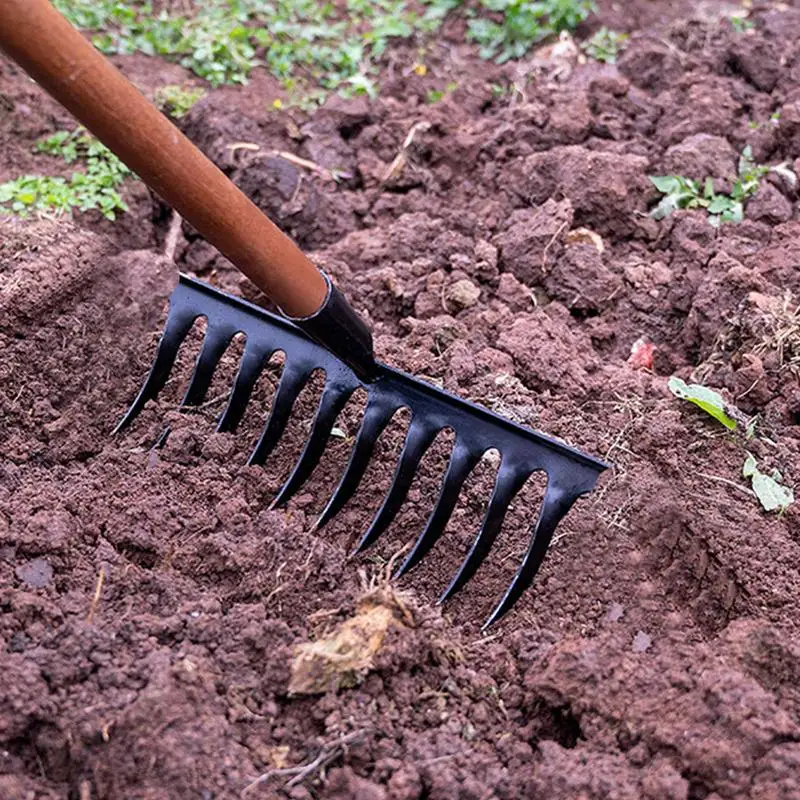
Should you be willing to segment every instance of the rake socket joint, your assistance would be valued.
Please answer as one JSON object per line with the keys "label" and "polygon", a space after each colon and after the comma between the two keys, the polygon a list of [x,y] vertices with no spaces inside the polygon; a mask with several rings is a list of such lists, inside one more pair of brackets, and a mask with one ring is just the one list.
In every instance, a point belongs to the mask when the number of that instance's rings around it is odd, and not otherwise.
{"label": "rake socket joint", "polygon": [[312,315],[305,317],[287,317],[306,334],[329,350],[354,371],[361,380],[369,382],[376,377],[378,369],[374,356],[372,336],[370,330],[349,304],[346,298],[333,283],[328,275],[322,272],[329,288],[326,297],[321,307]]}

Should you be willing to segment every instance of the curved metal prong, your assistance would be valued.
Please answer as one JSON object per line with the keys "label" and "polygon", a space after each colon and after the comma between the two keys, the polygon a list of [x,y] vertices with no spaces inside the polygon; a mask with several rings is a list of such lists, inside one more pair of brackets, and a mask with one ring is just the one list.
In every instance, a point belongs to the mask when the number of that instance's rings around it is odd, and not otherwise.
{"label": "curved metal prong", "polygon": [[237,428],[243,416],[256,382],[272,352],[272,348],[266,348],[256,345],[252,345],[248,342],[246,346],[235,382],[226,407],[218,422],[217,432],[232,432]]}
{"label": "curved metal prong", "polygon": [[536,523],[528,549],[515,576],[501,600],[483,626],[484,629],[495,623],[509,611],[533,581],[543,561],[556,527],[580,495],[575,493],[565,493],[549,485]]}
{"label": "curved metal prong", "polygon": [[202,315],[194,310],[171,306],[158,347],[156,357],[149,373],[136,398],[123,418],[113,431],[114,435],[126,428],[141,411],[149,400],[155,398],[165,385],[176,359],[180,347],[196,319]]}
{"label": "curved metal prong", "polygon": [[360,552],[372,545],[393,520],[405,499],[422,457],[433,441],[439,429],[415,418],[411,423],[397,468],[395,472],[392,484],[381,506],[369,528],[358,543],[355,552]]}
{"label": "curved metal prong", "polygon": [[479,533],[456,575],[442,595],[439,602],[443,602],[453,596],[474,574],[485,559],[501,528],[509,504],[532,471],[506,466],[501,463],[500,469],[489,505]]}
{"label": "curved metal prong", "polygon": [[394,403],[388,404],[378,398],[367,406],[361,426],[346,469],[337,487],[315,525],[315,530],[323,527],[347,502],[354,494],[366,470],[377,440],[395,412],[400,406]]}
{"label": "curved metal prong", "polygon": [[310,476],[320,460],[337,417],[356,388],[355,384],[351,386],[331,385],[327,386],[321,398],[309,438],[297,463],[289,477],[272,503],[273,508],[285,504],[302,486]]}
{"label": "curved metal prong", "polygon": [[284,366],[278,389],[275,395],[268,421],[260,438],[248,461],[248,465],[260,465],[264,463],[280,439],[287,425],[294,403],[308,379],[312,368],[295,366],[291,361],[287,361]]}
{"label": "curved metal prong", "polygon": [[232,337],[236,333],[236,329],[228,326],[209,324],[200,354],[198,355],[192,377],[181,404],[182,407],[197,406],[201,404],[205,398],[217,365],[223,354],[229,345]]}
{"label": "curved metal prong", "polygon": [[411,551],[394,576],[399,578],[413,568],[429,551],[443,533],[452,513],[465,480],[480,459],[480,455],[457,440],[450,459],[438,499],[427,521],[425,528],[417,539]]}

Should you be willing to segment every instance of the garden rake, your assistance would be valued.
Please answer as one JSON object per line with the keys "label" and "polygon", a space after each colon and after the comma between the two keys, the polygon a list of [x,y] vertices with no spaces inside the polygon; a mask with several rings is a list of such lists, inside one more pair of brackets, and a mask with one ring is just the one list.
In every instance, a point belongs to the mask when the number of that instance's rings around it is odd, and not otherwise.
{"label": "garden rake", "polygon": [[182,274],[169,302],[169,312],[152,369],[117,431],[124,429],[165,386],[181,345],[198,317],[207,318],[206,334],[181,406],[197,406],[203,402],[217,364],[236,334],[245,334],[244,351],[228,402],[216,429],[232,432],[241,420],[259,375],[275,352],[284,352],[284,365],[266,424],[249,462],[262,465],[285,432],[295,401],[313,373],[321,369],[326,379],[311,429],[296,465],[275,499],[275,505],[285,504],[310,477],[322,455],[338,415],[357,388],[367,392],[367,404],[345,471],[317,522],[317,529],[330,520],[357,491],[381,434],[398,409],[409,409],[411,418],[392,483],[374,519],[358,541],[357,552],[373,544],[394,519],[404,501],[422,458],[440,431],[451,429],[454,442],[439,494],[429,518],[397,573],[405,574],[429,552],[443,533],[465,481],[488,449],[499,451],[500,463],[489,503],[479,532],[441,600],[451,597],[474,575],[492,547],[511,501],[534,471],[547,473],[547,487],[529,545],[517,572],[484,627],[505,615],[535,578],[558,523],[579,497],[591,491],[608,464],[373,359],[372,335],[335,286],[233,183],[159,112],[45,0],[0,0],[0,45],[33,78],[276,303],[283,317]]}

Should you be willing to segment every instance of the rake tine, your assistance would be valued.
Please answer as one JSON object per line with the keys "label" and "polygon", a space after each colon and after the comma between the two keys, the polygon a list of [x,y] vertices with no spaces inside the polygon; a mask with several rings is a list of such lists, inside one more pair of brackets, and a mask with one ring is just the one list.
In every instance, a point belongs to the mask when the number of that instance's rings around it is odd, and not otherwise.
{"label": "rake tine", "polygon": [[480,531],[458,572],[439,600],[440,604],[458,592],[474,574],[485,559],[499,532],[509,504],[530,474],[531,470],[522,470],[501,465],[489,506]]}
{"label": "rake tine", "polygon": [[200,405],[204,400],[218,363],[236,331],[235,329],[228,326],[217,326],[209,325],[202,348],[197,360],[189,386],[181,403],[183,407]]}
{"label": "rake tine", "polygon": [[271,508],[284,505],[302,486],[310,476],[321,458],[336,419],[354,391],[356,387],[328,384],[321,398],[310,436],[295,467],[273,502]]}
{"label": "rake tine", "polygon": [[560,521],[569,511],[579,494],[564,492],[549,485],[544,500],[528,549],[516,574],[501,600],[483,626],[484,630],[497,621],[509,611],[520,597],[531,584],[543,561],[553,534]]}
{"label": "rake tine", "polygon": [[243,416],[256,382],[263,369],[265,363],[272,354],[272,349],[266,349],[257,345],[246,345],[238,373],[226,407],[218,422],[217,432],[232,432],[237,428]]}
{"label": "rake tine", "polygon": [[127,427],[141,411],[149,400],[155,398],[165,385],[176,359],[179,348],[197,318],[202,315],[190,309],[177,309],[173,307],[169,312],[163,333],[159,343],[156,357],[152,367],[139,393],[126,414],[113,431],[114,435]]}
{"label": "rake tine", "polygon": [[346,469],[334,493],[315,524],[314,529],[321,529],[345,505],[355,492],[365,472],[378,438],[389,422],[393,414],[400,406],[393,403],[383,403],[377,399],[369,404],[365,412],[360,430]]}
{"label": "rake tine", "polygon": [[440,428],[427,424],[424,420],[419,423],[415,417],[411,423],[391,487],[372,523],[357,545],[355,553],[361,552],[373,544],[393,520],[405,499],[422,457],[433,441]]}
{"label": "rake tine", "polygon": [[306,382],[312,369],[305,366],[295,366],[292,361],[286,360],[267,424],[255,448],[248,461],[248,465],[263,465],[266,460],[280,439],[286,427],[294,403]]}
{"label": "rake tine", "polygon": [[457,441],[450,459],[439,497],[427,521],[425,528],[417,539],[411,551],[395,574],[395,578],[399,578],[413,568],[430,550],[444,531],[455,506],[462,487],[467,477],[479,460],[479,456],[462,443]]}

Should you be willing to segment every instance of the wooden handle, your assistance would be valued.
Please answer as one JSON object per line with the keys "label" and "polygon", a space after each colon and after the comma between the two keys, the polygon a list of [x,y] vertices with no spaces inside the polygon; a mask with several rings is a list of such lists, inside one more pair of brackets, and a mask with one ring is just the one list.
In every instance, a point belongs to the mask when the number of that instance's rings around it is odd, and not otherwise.
{"label": "wooden handle", "polygon": [[322,305],[327,295],[327,281],[309,259],[207,158],[102,55],[45,0],[0,0],[0,47],[119,158],[290,316],[299,317],[314,314]]}

